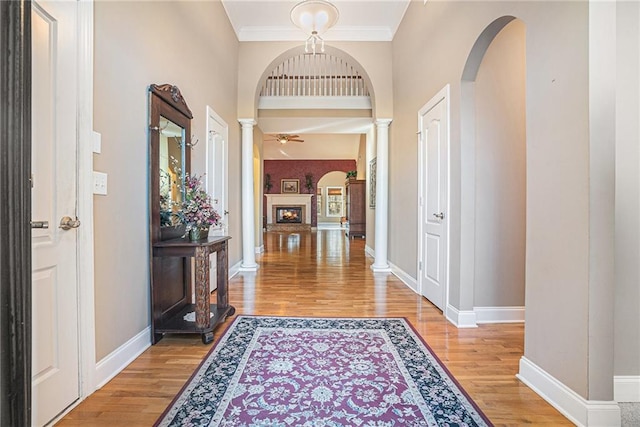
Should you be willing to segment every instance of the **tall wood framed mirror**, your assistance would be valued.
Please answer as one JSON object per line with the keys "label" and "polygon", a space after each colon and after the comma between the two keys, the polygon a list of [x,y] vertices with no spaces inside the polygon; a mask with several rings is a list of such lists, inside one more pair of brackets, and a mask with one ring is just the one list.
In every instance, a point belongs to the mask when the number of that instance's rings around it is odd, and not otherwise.
{"label": "tall wood framed mirror", "polygon": [[154,343],[162,336],[155,333],[154,326],[163,320],[176,314],[181,308],[190,302],[191,264],[189,258],[180,255],[160,258],[156,257],[154,245],[160,242],[182,237],[185,233],[185,225],[180,222],[177,215],[181,206],[185,174],[190,172],[190,150],[189,142],[192,114],[178,88],[169,84],[158,85],[152,84],[149,88],[149,214],[150,240],[150,274],[152,329],[152,339]]}
{"label": "tall wood framed mirror", "polygon": [[192,114],[180,92],[176,86],[168,84],[157,85],[153,84],[149,86],[150,100],[149,132],[150,152],[149,158],[150,188],[150,203],[149,207],[150,219],[151,244],[160,241],[183,236],[186,227],[178,221],[177,214],[181,200],[185,174],[190,172],[190,159],[189,138],[191,134],[191,124]]}

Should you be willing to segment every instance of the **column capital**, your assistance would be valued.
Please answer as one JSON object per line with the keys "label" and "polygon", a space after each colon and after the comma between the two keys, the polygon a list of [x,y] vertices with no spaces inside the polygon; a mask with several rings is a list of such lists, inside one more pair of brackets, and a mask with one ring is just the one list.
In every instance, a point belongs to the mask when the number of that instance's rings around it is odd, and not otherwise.
{"label": "column capital", "polygon": [[378,128],[384,127],[388,127],[391,123],[393,119],[389,118],[380,118],[375,120],[375,123]]}
{"label": "column capital", "polygon": [[244,127],[251,127],[251,128],[257,124],[257,122],[252,118],[241,118],[237,120],[239,121],[239,123]]}

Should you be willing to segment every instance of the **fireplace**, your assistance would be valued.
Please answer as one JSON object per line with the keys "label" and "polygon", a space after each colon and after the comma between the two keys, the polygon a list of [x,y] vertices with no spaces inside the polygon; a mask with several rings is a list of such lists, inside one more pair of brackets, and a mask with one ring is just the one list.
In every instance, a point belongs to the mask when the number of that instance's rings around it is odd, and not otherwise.
{"label": "fireplace", "polygon": [[301,206],[275,206],[275,219],[277,224],[303,224],[303,210]]}
{"label": "fireplace", "polygon": [[273,231],[294,232],[301,231],[311,231],[311,204],[312,194],[266,194],[266,231]]}

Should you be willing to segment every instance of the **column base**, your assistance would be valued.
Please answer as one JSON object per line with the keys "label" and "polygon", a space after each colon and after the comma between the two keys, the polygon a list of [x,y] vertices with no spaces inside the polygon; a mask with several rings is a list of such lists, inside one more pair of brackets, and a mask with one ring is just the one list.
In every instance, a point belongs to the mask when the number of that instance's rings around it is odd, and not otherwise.
{"label": "column base", "polygon": [[241,264],[240,269],[239,267],[238,271],[243,272],[254,272],[258,270],[259,269],[259,265],[256,263],[252,263],[254,264]]}
{"label": "column base", "polygon": [[391,273],[392,271],[389,265],[378,265],[374,264],[369,268],[375,273]]}

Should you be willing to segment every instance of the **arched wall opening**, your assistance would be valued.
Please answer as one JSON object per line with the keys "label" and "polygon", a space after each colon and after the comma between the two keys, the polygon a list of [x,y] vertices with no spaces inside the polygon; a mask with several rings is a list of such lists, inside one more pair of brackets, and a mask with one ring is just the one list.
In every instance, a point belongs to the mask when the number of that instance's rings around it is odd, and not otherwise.
{"label": "arched wall opening", "polygon": [[[372,113],[372,117],[375,117],[376,106],[375,97],[375,90],[371,79],[366,71],[356,59],[344,51],[332,46],[326,46],[325,51],[327,55],[331,55],[342,59],[356,70],[362,77],[369,91],[369,95],[371,99]],[[255,89],[254,98],[254,117],[258,117],[259,113],[258,108],[261,90],[263,83],[271,73],[275,66],[290,57],[297,56],[300,52],[299,46],[287,50],[275,57],[264,69],[258,81]]]}
{"label": "arched wall opening", "polygon": [[[326,173],[319,179],[316,192],[317,196],[316,202],[317,206],[317,221],[319,226],[322,224],[342,224],[342,217],[344,217],[344,189],[346,173],[343,171],[332,171]],[[338,214],[329,206],[330,198],[335,198],[333,194],[335,194],[337,189],[341,189],[342,199],[341,201],[342,205],[341,213]]]}
{"label": "arched wall opening", "polygon": [[525,23],[511,16],[504,16],[491,23],[478,38],[467,60],[461,82],[461,126],[462,186],[461,221],[467,225],[461,236],[461,297],[470,303],[477,323],[524,321],[526,221],[526,60],[526,28]]}
{"label": "arched wall opening", "polygon": [[[367,174],[366,167],[370,159],[361,158],[367,150],[363,149],[353,161],[349,159],[331,160],[326,159],[310,160],[298,160],[293,168],[290,163],[285,166],[282,161],[262,159],[262,168],[259,164],[254,167],[254,180],[262,182],[253,187],[257,189],[265,189],[262,181],[268,172],[275,185],[270,193],[277,192],[280,180],[287,177],[297,179],[302,183],[305,175],[310,172],[314,177],[314,192],[318,190],[317,180],[328,171],[339,171],[342,176],[340,185],[344,186],[344,173],[359,167],[363,169],[363,174]],[[368,89],[371,107],[364,118],[362,110],[332,110],[330,104],[327,110],[328,119],[335,121],[336,114],[344,124],[338,128],[347,128],[352,123],[360,124],[358,130],[362,133],[361,124],[365,121],[369,122],[367,132],[373,125],[373,118],[375,114],[375,89],[369,75],[362,65],[352,56],[342,50],[328,45],[325,49],[326,54],[341,58],[356,70],[363,80],[365,85]],[[266,65],[256,84],[253,101],[255,116],[258,120],[257,132],[253,135],[265,137],[268,133],[259,128],[260,122],[260,93],[264,82],[276,66],[288,58],[298,55],[301,47],[297,46],[286,50],[275,57]],[[315,196],[312,205],[312,227],[317,226],[318,221],[340,223],[341,216],[336,218],[318,215],[318,204]],[[262,224],[264,220],[266,205],[260,193],[260,202],[256,204],[256,214],[259,218],[258,222]],[[309,116],[322,119],[322,109],[318,108],[309,112]],[[295,119],[305,116],[305,109],[295,110]],[[292,111],[275,110],[268,112],[272,115],[281,113],[285,116]],[[287,171],[288,176],[282,176],[282,167]],[[282,129],[283,134],[294,130]],[[363,144],[368,144],[374,141],[367,141]],[[340,132],[332,129],[331,133]],[[327,130],[333,126],[328,124]],[[297,129],[295,133],[301,132]],[[321,133],[318,131],[310,133]]]}

